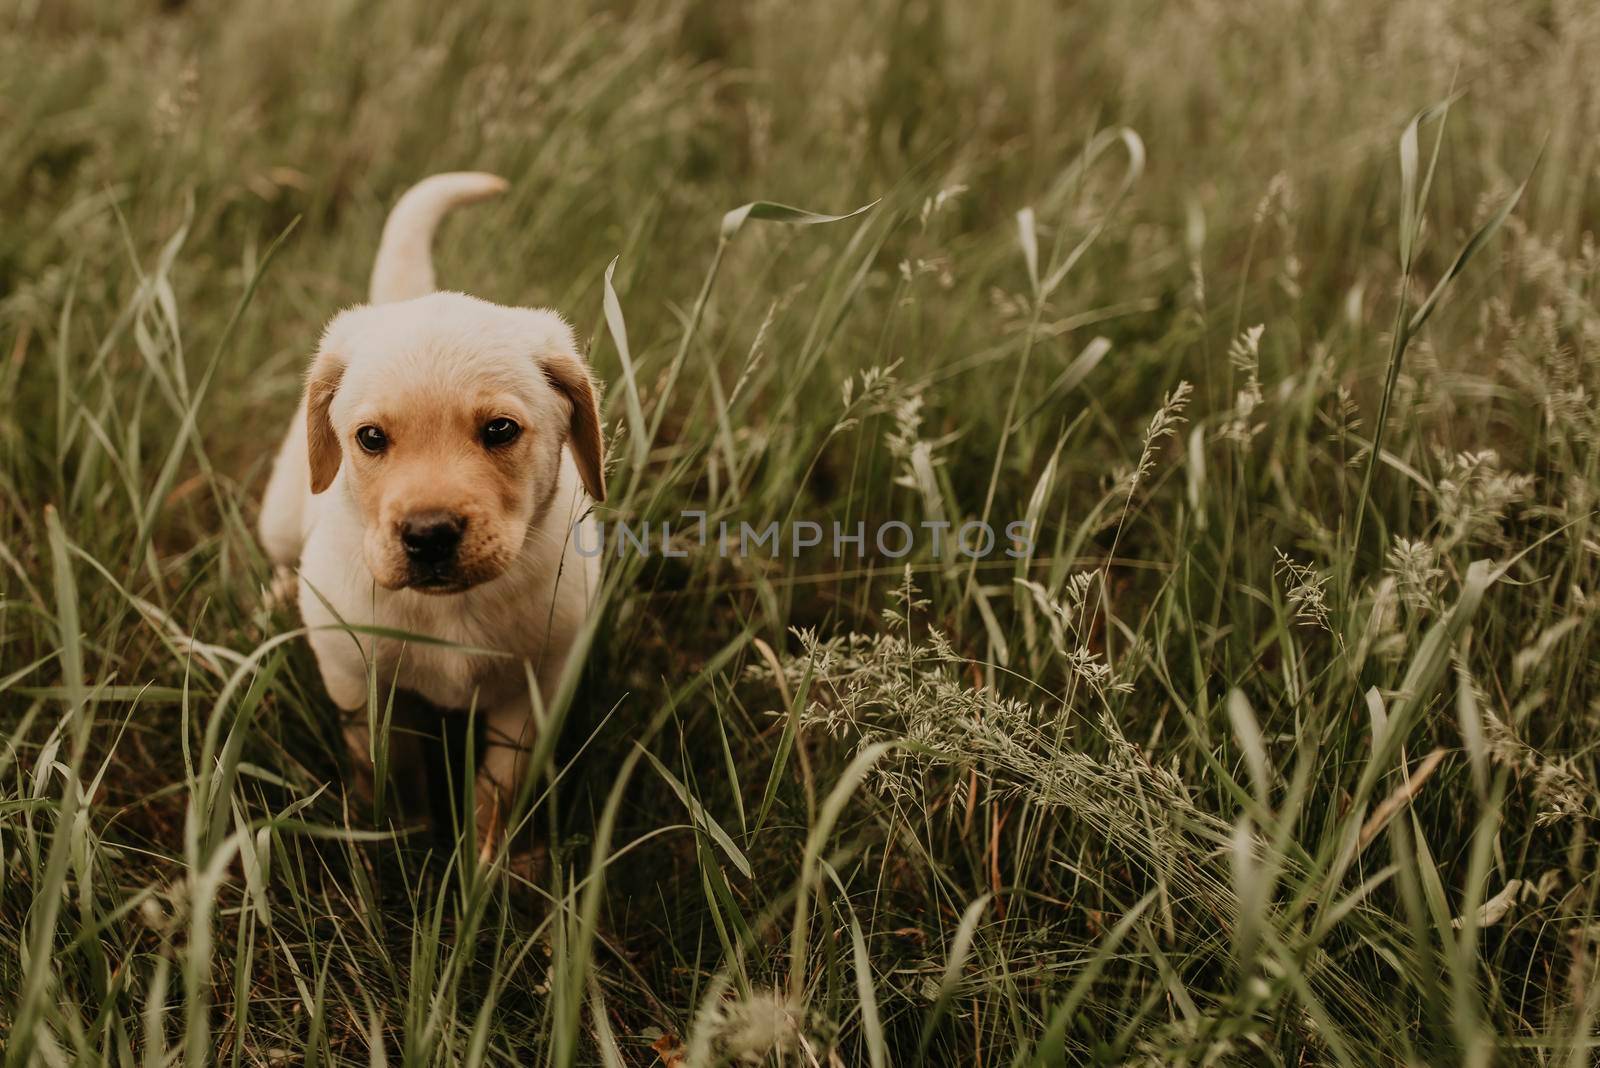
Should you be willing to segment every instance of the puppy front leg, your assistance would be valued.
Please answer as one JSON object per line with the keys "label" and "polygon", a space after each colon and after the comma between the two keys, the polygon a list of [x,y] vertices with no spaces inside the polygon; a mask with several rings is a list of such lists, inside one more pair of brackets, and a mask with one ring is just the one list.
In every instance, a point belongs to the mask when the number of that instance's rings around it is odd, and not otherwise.
{"label": "puppy front leg", "polygon": [[[352,793],[370,804],[373,817],[381,822],[398,818],[404,826],[424,826],[429,816],[429,788],[426,753],[427,741],[439,735],[438,712],[413,695],[403,691],[394,694],[389,713],[388,729],[383,732],[381,721],[385,713],[381,697],[378,712],[381,737],[373,738],[366,708],[342,712],[343,735],[354,774]],[[378,776],[379,766],[386,770],[381,782]]]}
{"label": "puppy front leg", "polygon": [[350,634],[324,628],[334,623],[335,618],[302,578],[300,593],[303,617],[312,631],[309,637],[326,692],[340,712],[341,729],[355,780],[350,785],[353,796],[370,802],[377,798],[368,705],[369,687],[365,661],[371,650]]}
{"label": "puppy front leg", "polygon": [[527,772],[535,731],[530,704],[523,698],[491,709],[487,717],[485,747],[475,786],[476,820],[480,847],[487,851],[498,846],[498,837],[509,829],[507,825],[511,808]]}
{"label": "puppy front leg", "polygon": [[349,796],[359,800],[368,811],[363,815],[370,815],[377,796],[373,742],[370,729],[366,681],[353,676],[329,671],[324,664],[323,676],[324,686],[339,711],[340,726],[353,779],[349,784]]}

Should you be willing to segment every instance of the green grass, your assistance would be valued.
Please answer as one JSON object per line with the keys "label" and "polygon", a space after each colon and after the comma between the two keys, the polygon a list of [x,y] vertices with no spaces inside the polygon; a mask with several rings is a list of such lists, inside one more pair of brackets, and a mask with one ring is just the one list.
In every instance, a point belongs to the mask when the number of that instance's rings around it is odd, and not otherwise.
{"label": "green grass", "polygon": [[[0,1035],[7,1063],[717,1064],[743,1057],[790,1065],[1263,1064],[1592,1065],[1600,1048],[1600,755],[1600,311],[1598,18],[1568,0],[1267,4],[583,4],[290,2],[252,6],[20,0],[0,11]],[[612,558],[583,674],[552,710],[519,813],[543,864],[472,843],[399,835],[361,799],[293,608],[268,607],[255,506],[321,326],[363,292],[386,207],[416,178],[462,167],[505,174],[512,192],[450,220],[436,256],[442,282],[500,302],[555,306],[575,321],[607,390],[612,520],[743,522],[1035,521],[1038,542],[1026,559],[853,556]],[[812,226],[729,211],[757,200],[856,217]]]}

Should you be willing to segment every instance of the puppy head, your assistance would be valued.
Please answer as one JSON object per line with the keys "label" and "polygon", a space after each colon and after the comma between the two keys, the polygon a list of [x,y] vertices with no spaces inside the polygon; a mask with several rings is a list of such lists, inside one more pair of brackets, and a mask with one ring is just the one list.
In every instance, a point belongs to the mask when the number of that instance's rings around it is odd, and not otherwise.
{"label": "puppy head", "polygon": [[364,525],[363,554],[375,581],[388,589],[411,588],[430,593],[457,593],[501,574],[519,555],[530,524],[553,506],[564,446],[569,447],[584,486],[594,501],[604,500],[601,429],[595,388],[565,322],[548,311],[506,308],[455,293],[436,293],[410,301],[350,309],[331,322],[306,383],[308,449],[312,492],[323,493],[344,473],[337,491],[350,494]]}

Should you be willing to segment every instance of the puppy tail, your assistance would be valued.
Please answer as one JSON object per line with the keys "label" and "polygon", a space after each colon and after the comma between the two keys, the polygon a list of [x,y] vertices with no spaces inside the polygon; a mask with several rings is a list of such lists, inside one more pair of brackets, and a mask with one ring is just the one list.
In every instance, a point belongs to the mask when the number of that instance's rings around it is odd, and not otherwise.
{"label": "puppy tail", "polygon": [[375,261],[370,284],[370,302],[381,303],[405,300],[432,292],[436,289],[431,254],[432,238],[437,225],[444,215],[455,207],[498,195],[508,188],[507,182],[498,176],[476,172],[455,172],[435,175],[425,179],[408,190],[395,205],[386,222]]}

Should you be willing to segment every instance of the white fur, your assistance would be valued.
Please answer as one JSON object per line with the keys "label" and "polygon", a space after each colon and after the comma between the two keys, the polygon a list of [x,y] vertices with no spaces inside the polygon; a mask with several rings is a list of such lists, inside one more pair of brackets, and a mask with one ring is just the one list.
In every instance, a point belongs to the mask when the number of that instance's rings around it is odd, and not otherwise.
{"label": "white fur", "polygon": [[[563,434],[571,410],[539,369],[541,356],[576,352],[571,330],[549,311],[500,307],[459,293],[411,293],[419,285],[432,289],[429,236],[447,208],[504,187],[489,175],[445,175],[427,179],[403,197],[389,220],[373,275],[373,304],[343,312],[328,326],[323,347],[346,360],[346,369],[329,412],[344,441],[371,404],[461,388],[492,389],[514,397],[536,430],[552,435],[552,446],[533,492],[542,505],[530,519],[520,550],[503,573],[462,592],[441,595],[378,586],[362,551],[367,527],[351,486],[353,464],[348,444],[333,483],[322,493],[311,492],[305,401],[288,429],[263,500],[260,528],[263,544],[275,563],[299,567],[299,604],[327,691],[339,708],[353,711],[367,706],[370,671],[381,695],[394,683],[450,710],[476,706],[494,740],[485,756],[478,822],[518,784],[533,726],[525,665],[531,665],[545,702],[553,697],[575,640],[598,592],[598,560],[578,554],[574,528],[590,506]],[[357,634],[337,628],[340,623],[388,628],[489,651],[477,654],[428,643]],[[592,528],[581,533],[585,546],[599,544]],[[413,299],[379,303],[401,293]]]}

